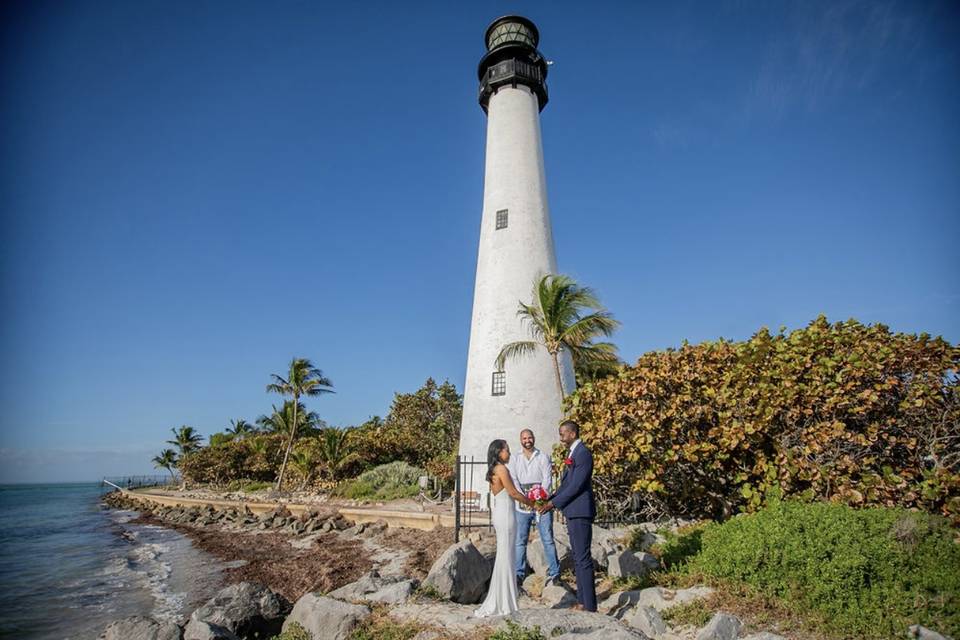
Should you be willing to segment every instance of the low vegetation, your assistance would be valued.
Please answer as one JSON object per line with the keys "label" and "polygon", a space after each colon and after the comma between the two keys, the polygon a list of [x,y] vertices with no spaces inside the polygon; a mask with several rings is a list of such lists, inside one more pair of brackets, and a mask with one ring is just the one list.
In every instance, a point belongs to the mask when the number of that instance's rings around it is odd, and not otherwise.
{"label": "low vegetation", "polygon": [[410,465],[402,461],[396,461],[376,467],[361,474],[357,477],[338,485],[334,493],[350,499],[363,499],[384,501],[416,496],[419,492],[418,478],[426,474],[424,470]]}
{"label": "low vegetation", "polygon": [[[673,558],[672,577],[693,576],[715,581],[716,586],[743,585],[758,596],[773,598],[778,605],[816,621],[817,625],[842,637],[875,638],[901,637],[909,624],[921,624],[948,634],[960,633],[960,549],[955,532],[942,517],[895,508],[872,508],[856,509],[843,505],[782,500],[772,497],[769,504],[758,512],[688,530],[654,549],[656,553]],[[700,620],[704,615],[692,608],[671,615]]]}

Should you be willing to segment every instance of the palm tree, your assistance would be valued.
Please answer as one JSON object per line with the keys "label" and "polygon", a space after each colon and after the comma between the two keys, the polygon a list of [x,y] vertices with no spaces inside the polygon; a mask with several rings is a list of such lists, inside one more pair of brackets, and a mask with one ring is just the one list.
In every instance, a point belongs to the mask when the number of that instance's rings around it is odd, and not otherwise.
{"label": "palm tree", "polygon": [[337,480],[340,473],[345,467],[360,457],[352,450],[348,439],[349,431],[330,427],[323,430],[318,438],[319,448],[319,456],[325,468],[329,474],[331,480]]}
{"label": "palm tree", "polygon": [[174,440],[167,441],[168,444],[175,445],[179,450],[181,457],[190,453],[200,448],[203,437],[192,427],[184,425],[179,428],[171,428],[171,431],[174,435]]}
{"label": "palm tree", "polygon": [[247,436],[254,433],[255,431],[254,427],[244,419],[242,419],[230,420],[231,425],[232,426],[224,431],[233,438],[243,439]]}
{"label": "palm tree", "polygon": [[502,348],[496,360],[497,370],[502,370],[507,360],[532,354],[538,346],[545,348],[552,358],[561,399],[565,398],[559,363],[560,353],[565,350],[571,354],[575,366],[617,362],[616,346],[608,342],[592,342],[599,337],[609,337],[620,324],[604,309],[593,291],[589,288],[579,286],[573,279],[563,275],[549,274],[535,281],[533,289],[533,300],[531,304],[520,302],[517,314],[528,326],[532,340],[511,342]]}
{"label": "palm tree", "polygon": [[288,376],[284,378],[277,374],[271,374],[274,382],[267,385],[266,391],[292,397],[293,416],[289,426],[289,437],[286,447],[284,457],[277,480],[276,489],[280,490],[289,455],[295,438],[298,425],[297,416],[300,396],[316,396],[327,393],[333,393],[331,381],[306,358],[293,358],[290,364]]}
{"label": "palm tree", "polygon": [[160,454],[152,459],[155,468],[165,468],[170,472],[172,481],[175,477],[172,469],[176,466],[177,460],[176,452],[170,448],[162,450]]}
{"label": "palm tree", "polygon": [[297,470],[302,478],[299,490],[303,490],[312,478],[315,469],[317,465],[316,456],[313,450],[309,449],[291,451],[290,460],[291,466]]}

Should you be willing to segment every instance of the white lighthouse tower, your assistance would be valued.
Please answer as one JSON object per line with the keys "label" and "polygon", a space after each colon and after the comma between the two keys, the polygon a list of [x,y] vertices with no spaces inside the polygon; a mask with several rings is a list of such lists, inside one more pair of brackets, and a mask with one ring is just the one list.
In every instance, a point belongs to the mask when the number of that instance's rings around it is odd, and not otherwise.
{"label": "white lighthouse tower", "polygon": [[[563,414],[552,357],[539,347],[533,355],[507,362],[503,371],[497,371],[495,361],[503,345],[531,337],[517,313],[520,301],[531,303],[535,279],[557,271],[546,188],[539,116],[548,99],[546,83],[547,63],[537,48],[540,33],[531,21],[521,16],[505,16],[494,21],[484,34],[487,52],[479,63],[479,103],[487,114],[487,132],[484,194],[466,378],[459,456],[485,463],[490,441],[500,438],[508,441],[512,452],[519,453],[519,431],[530,427],[537,439],[537,447],[549,454],[557,440],[557,428]],[[486,495],[485,466],[466,466],[461,488]],[[561,374],[566,394],[574,390],[575,382],[570,354],[562,353]]]}

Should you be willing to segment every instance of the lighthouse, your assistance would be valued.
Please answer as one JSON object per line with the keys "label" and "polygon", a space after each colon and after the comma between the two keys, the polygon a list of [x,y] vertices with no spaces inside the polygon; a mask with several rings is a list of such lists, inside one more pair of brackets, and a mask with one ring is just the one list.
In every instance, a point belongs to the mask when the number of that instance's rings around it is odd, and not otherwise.
{"label": "lighthouse", "polygon": [[[488,116],[483,201],[468,355],[459,456],[485,463],[489,445],[493,439],[506,439],[514,455],[519,454],[519,432],[526,427],[535,433],[538,448],[549,455],[556,441],[562,401],[551,356],[542,347],[526,357],[509,361],[501,371],[494,364],[504,344],[532,338],[517,313],[520,302],[531,303],[535,279],[558,272],[547,197],[539,115],[548,102],[546,61],[538,49],[539,31],[531,20],[512,14],[495,20],[485,31],[486,52],[479,64],[479,104]],[[464,467],[461,488],[486,495],[485,465]],[[566,394],[576,387],[570,354],[562,351],[561,378]]]}

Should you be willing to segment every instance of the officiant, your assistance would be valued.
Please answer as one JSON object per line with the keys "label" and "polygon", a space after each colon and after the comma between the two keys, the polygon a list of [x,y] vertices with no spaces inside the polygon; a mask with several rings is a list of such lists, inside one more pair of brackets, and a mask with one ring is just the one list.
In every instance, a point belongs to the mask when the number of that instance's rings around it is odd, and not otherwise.
{"label": "officiant", "polygon": [[[533,524],[537,525],[546,562],[548,566],[545,586],[556,584],[559,579],[560,567],[553,535],[553,524],[552,511],[538,516],[534,510],[524,506],[518,501],[516,505],[516,517],[517,525],[515,557],[518,588],[520,588],[526,575],[526,554],[530,528]],[[512,456],[507,466],[511,474],[514,484],[526,495],[536,486],[541,486],[550,496],[552,487],[552,477],[550,456],[535,447],[535,437],[531,429],[523,429],[520,433],[521,454]]]}

